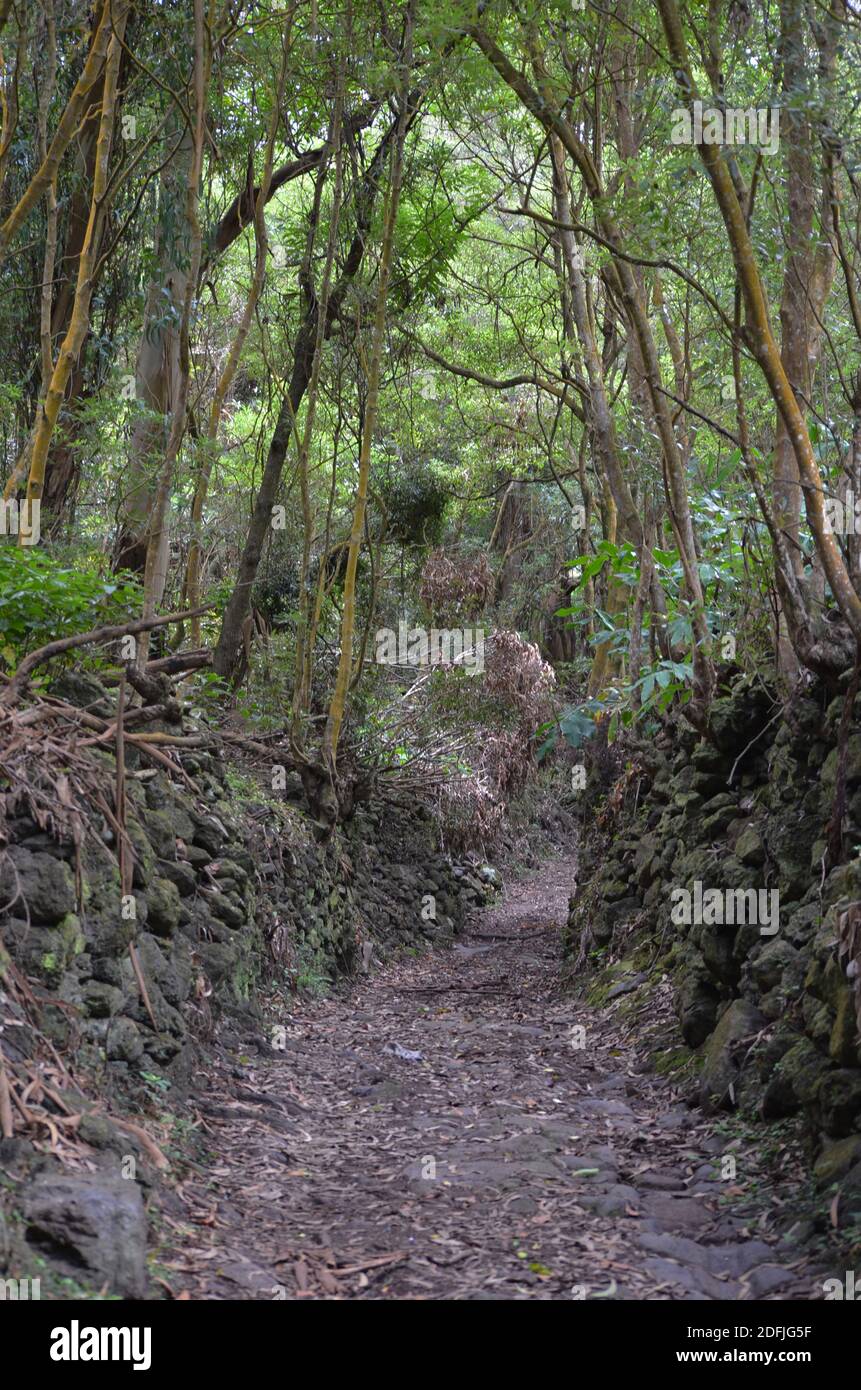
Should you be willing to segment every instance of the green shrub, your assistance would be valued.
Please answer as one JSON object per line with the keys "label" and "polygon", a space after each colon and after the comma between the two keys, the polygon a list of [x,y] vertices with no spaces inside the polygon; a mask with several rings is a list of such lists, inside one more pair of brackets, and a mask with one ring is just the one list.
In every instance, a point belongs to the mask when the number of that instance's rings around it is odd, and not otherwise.
{"label": "green shrub", "polygon": [[0,659],[6,669],[14,668],[25,653],[55,640],[113,622],[119,622],[141,610],[140,587],[130,579],[112,575],[104,577],[90,561],[45,550],[26,549],[8,544],[0,546]]}

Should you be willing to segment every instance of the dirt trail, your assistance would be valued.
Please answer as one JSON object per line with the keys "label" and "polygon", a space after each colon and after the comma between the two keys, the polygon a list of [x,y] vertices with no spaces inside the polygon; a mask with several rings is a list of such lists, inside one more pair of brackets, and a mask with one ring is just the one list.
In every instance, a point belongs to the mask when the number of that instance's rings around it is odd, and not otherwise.
{"label": "dirt trail", "polygon": [[[617,1002],[589,1012],[559,988],[559,934],[574,876],[574,864],[561,858],[509,891],[501,905],[476,915],[456,947],[380,970],[345,997],[303,1006],[286,1023],[286,1049],[223,1065],[201,1102],[213,1166],[183,1184],[165,1224],[166,1243],[158,1257],[171,1290],[195,1298],[554,1299],[606,1297],[644,1299],[814,1297],[821,1282],[804,1260],[778,1244],[763,1213],[792,1198],[792,1175],[756,1149],[734,1149],[740,1177],[721,1182],[720,1157],[726,1142],[699,1113],[684,1106],[670,1081],[638,1071],[637,1023],[621,1022]],[[754,1197],[759,1173],[770,1188],[767,1202]],[[585,1047],[574,1046],[576,1026],[585,1028]],[[643,1000],[654,1021],[654,1001]]]}

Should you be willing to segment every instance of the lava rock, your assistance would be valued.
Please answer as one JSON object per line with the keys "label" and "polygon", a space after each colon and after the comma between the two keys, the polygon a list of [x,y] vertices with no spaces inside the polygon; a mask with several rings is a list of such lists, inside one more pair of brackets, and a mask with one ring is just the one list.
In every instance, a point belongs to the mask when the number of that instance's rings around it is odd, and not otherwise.
{"label": "lava rock", "polygon": [[81,1283],[82,1276],[99,1289],[106,1284],[110,1292],[126,1298],[142,1298],[146,1291],[146,1217],[140,1192],[134,1181],[98,1174],[50,1174],[39,1174],[25,1195],[23,1205],[26,1239],[54,1264]]}

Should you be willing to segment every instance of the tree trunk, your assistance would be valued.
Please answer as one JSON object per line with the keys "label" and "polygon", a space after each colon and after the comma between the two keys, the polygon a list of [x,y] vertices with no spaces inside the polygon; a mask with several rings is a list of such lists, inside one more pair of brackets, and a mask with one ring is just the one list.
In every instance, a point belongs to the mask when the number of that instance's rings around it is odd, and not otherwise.
{"label": "tree trunk", "polygon": [[[662,383],[660,359],[639,288],[631,264],[618,253],[624,243],[590,151],[567,120],[557,113],[556,105],[543,98],[479,26],[470,26],[466,30],[497,72],[549,134],[555,134],[578,167],[594,209],[600,232],[611,250],[613,278],[642,355],[649,394],[661,442],[664,480],[671,523],[683,570],[693,632],[694,699],[684,708],[687,716],[700,727],[705,726],[716,677],[711,656],[711,640],[705,618],[704,601],[698,568],[696,546],[684,467]],[[531,57],[540,81],[545,75],[540,54]]]}
{"label": "tree trunk", "polygon": [[[854,589],[839,548],[826,522],[822,483],[804,417],[783,366],[769,320],[767,303],[745,218],[731,174],[718,146],[704,143],[697,146],[723,218],[747,314],[744,337],[757,362],[785,424],[793,449],[805,498],[806,513],[832,594],[856,641],[861,641],[861,600]],[[698,96],[688,59],[686,42],[675,0],[657,0],[682,100],[694,101]],[[805,664],[807,653],[797,652]]]}
{"label": "tree trunk", "polygon": [[[134,424],[129,446],[128,483],[121,509],[121,525],[115,552],[115,567],[144,574],[151,535],[157,488],[157,477],[182,391],[182,374],[180,356],[181,323],[189,286],[190,267],[187,250],[193,235],[188,220],[188,198],[194,154],[194,134],[184,121],[178,135],[180,115],[175,112],[165,137],[166,151],[174,150],[163,166],[159,187],[159,227],[156,250],[158,272],[150,283],[135,368],[136,400],[144,407]],[[165,572],[170,530],[166,524],[159,531],[159,572]]]}
{"label": "tree trunk", "polygon": [[29,451],[29,471],[27,489],[28,512],[35,502],[41,502],[48,451],[70,376],[87,332],[100,235],[107,209],[106,194],[115,116],[115,103],[122,50],[121,44],[129,9],[128,0],[118,0],[113,9],[107,55],[90,212],[84,242],[79,260],[75,298],[68,329],[58,353],[44,397],[39,406]]}
{"label": "tree trunk", "polygon": [[[265,539],[269,529],[274,505],[295,420],[311,377],[317,333],[318,302],[315,298],[307,308],[297,336],[290,382],[275,425],[260,486],[255,503],[233,593],[225,611],[213,661],[215,671],[226,679],[234,672],[241,647],[243,625],[250,608],[251,590],[255,581]],[[326,308],[324,338],[328,337],[344,299],[360,268],[364,257],[378,181],[398,125],[395,121],[380,143],[357,194],[357,225],[343,269]],[[409,117],[411,123],[417,113],[414,106]]]}
{"label": "tree trunk", "polygon": [[[786,151],[787,189],[786,237],[788,252],[780,302],[781,363],[803,412],[810,397],[812,379],[821,346],[821,315],[833,278],[835,257],[823,230],[820,242],[814,238],[816,183],[809,104],[812,95],[806,77],[805,46],[806,42],[805,7],[801,0],[781,0],[781,52],[783,72],[783,101],[780,114],[786,128],[782,142]],[[772,491],[775,520],[787,540],[791,562],[798,577],[803,574],[804,560],[800,545],[801,489],[798,462],[784,415],[777,411],[772,472]],[[779,615],[777,660],[779,669],[793,677],[799,664],[781,611]],[[831,54],[825,55],[825,71],[833,67],[833,44]],[[823,199],[823,223],[827,225],[827,201]]]}
{"label": "tree trunk", "polygon": [[367,377],[367,388],[359,462],[359,472],[344,584],[339,661],[323,742],[323,759],[334,780],[338,747],[352,671],[358,557],[363,537],[372,443],[377,421],[382,360],[384,347],[388,288],[393,256],[394,232],[402,184],[404,147],[408,126],[409,101],[407,80],[412,59],[411,40],[412,16],[408,12],[406,22],[405,79],[402,86],[400,110],[394,144],[378,276],[376,307]]}
{"label": "tree trunk", "polygon": [[115,33],[123,33],[127,16],[127,5],[112,7],[99,2],[95,12],[92,43],[83,69],[60,119],[53,139],[24,193],[0,227],[0,260],[8,253],[10,245],[21,226],[55,179],[63,157],[76,132],[93,88],[105,64],[109,46]]}
{"label": "tree trunk", "polygon": [[[204,0],[194,0],[193,42],[194,48],[193,80],[195,123],[191,136],[191,157],[187,177],[184,224],[189,235],[189,264],[177,275],[183,286],[176,346],[176,362],[171,361],[171,377],[168,384],[171,394],[172,422],[160,474],[150,526],[145,560],[143,620],[152,618],[163,595],[167,579],[169,548],[168,511],[173,470],[184,434],[191,367],[190,356],[190,322],[202,255],[202,231],[199,218],[199,196],[202,174],[206,111],[206,93],[211,61],[211,51],[204,19]],[[149,635],[146,631],[138,644],[137,667],[143,671],[148,657]]]}
{"label": "tree trunk", "polygon": [[[225,401],[236,372],[265,279],[268,248],[268,242],[264,210],[269,194],[272,176],[274,151],[286,78],[289,49],[289,27],[283,46],[281,68],[271,114],[261,182],[254,204],[255,264],[251,283],[239,324],[213,395],[191,509],[191,534],[185,581],[187,608],[194,609],[199,606],[201,553],[200,538],[203,513],[216,452],[218,429]],[[191,645],[198,648],[201,640],[200,620],[198,616],[191,620]]]}

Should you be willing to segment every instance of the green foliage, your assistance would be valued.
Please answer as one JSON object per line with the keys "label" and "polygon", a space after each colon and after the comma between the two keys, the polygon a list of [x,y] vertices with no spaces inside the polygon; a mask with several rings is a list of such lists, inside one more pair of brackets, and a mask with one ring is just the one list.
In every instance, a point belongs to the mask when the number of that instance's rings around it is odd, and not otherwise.
{"label": "green foliage", "polygon": [[[576,703],[566,704],[555,719],[544,723],[537,732],[543,739],[539,749],[539,757],[543,758],[555,748],[561,736],[570,748],[579,749],[595,734],[598,720],[608,719],[608,740],[613,743],[621,729],[629,727],[639,720],[649,722],[652,716],[666,712],[673,703],[686,704],[692,694],[693,667],[691,662],[659,660],[634,682],[621,681],[609,688],[598,698],[588,698]],[[639,691],[639,706],[634,703],[634,693]]]}
{"label": "green foliage", "polygon": [[140,612],[141,597],[139,586],[133,581],[118,576],[103,577],[95,563],[60,557],[47,550],[21,548],[9,544],[0,546],[0,654],[6,667],[15,667],[24,652],[58,639],[114,622],[119,622]]}
{"label": "green foliage", "polygon": [[[444,290],[450,265],[469,226],[480,215],[491,185],[482,168],[453,162],[449,146],[440,140],[422,149],[410,172],[410,180],[400,207],[397,230],[398,254],[398,280],[393,290],[403,304],[414,307],[419,299],[432,299]],[[457,178],[457,201],[450,196],[451,181]]]}
{"label": "green foliage", "polygon": [[270,626],[280,626],[295,619],[299,601],[298,544],[294,538],[277,532],[270,541],[253,590],[253,605],[263,614]]}
{"label": "green foliage", "polygon": [[549,751],[555,747],[559,733],[570,747],[578,750],[595,732],[595,716],[603,711],[605,707],[604,702],[596,699],[589,699],[573,705],[569,704],[564,707],[555,720],[545,722],[538,730],[538,735],[545,737],[538,750],[539,759],[545,757]]}
{"label": "green foliage", "polygon": [[387,523],[386,538],[402,545],[430,546],[438,544],[442,534],[449,491],[433,462],[419,457],[405,458],[400,457],[385,464],[377,462],[372,472],[372,487],[379,497],[385,510]]}
{"label": "green foliage", "polygon": [[641,712],[644,713],[655,707],[666,709],[677,694],[683,703],[691,697],[689,687],[693,677],[693,668],[691,663],[681,663],[669,660],[661,660],[631,687],[640,690],[642,699]]}
{"label": "green foliage", "polygon": [[287,972],[291,988],[308,997],[319,999],[325,998],[330,992],[332,985],[331,969],[324,952],[314,947],[304,939],[300,939],[297,946],[295,965]]}

